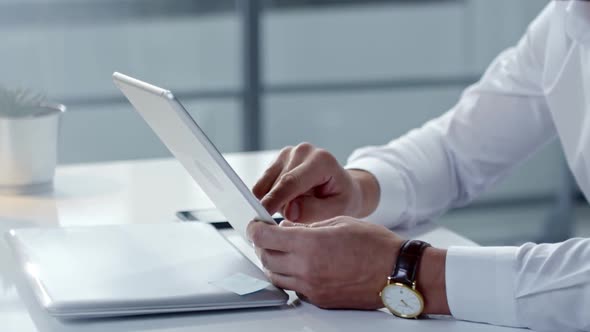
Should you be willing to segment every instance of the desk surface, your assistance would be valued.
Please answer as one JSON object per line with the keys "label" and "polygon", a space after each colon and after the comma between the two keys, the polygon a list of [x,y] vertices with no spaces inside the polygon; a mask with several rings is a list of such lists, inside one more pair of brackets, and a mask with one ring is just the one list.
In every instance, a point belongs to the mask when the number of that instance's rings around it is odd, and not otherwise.
{"label": "desk surface", "polygon": [[[133,161],[64,166],[57,169],[54,193],[29,197],[0,196],[0,232],[4,233],[7,229],[36,226],[52,226],[171,222],[175,221],[174,213],[179,210],[213,207],[211,202],[195,184],[180,164],[173,160]],[[290,305],[275,309],[176,314],[70,322],[52,318],[38,307],[23,280],[19,278],[4,240],[0,238],[0,331],[15,332],[42,332],[155,331],[276,331],[429,331],[496,331],[511,330],[486,325],[455,321],[447,318],[415,321],[398,319],[384,311],[337,311],[323,310],[297,300],[292,293]],[[250,187],[274,157],[274,152],[230,154],[227,159]],[[459,245],[476,245],[470,241],[446,229],[429,223],[409,232],[403,232],[405,236],[424,239],[438,246]],[[227,237],[250,255],[254,254],[234,232],[226,232]]]}

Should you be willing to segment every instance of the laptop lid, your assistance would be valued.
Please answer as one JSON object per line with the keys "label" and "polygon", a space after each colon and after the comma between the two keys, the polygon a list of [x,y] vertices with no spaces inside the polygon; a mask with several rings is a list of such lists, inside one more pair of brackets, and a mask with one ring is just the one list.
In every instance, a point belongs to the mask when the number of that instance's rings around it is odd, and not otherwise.
{"label": "laptop lid", "polygon": [[288,295],[270,284],[264,289],[242,296],[220,287],[215,283],[239,273],[262,281],[266,280],[264,273],[244,256],[211,225],[202,223],[164,223],[160,224],[134,224],[56,228],[34,228],[11,230],[7,235],[7,239],[39,302],[51,315],[62,318],[85,318],[173,312],[275,306],[285,304],[288,300]]}

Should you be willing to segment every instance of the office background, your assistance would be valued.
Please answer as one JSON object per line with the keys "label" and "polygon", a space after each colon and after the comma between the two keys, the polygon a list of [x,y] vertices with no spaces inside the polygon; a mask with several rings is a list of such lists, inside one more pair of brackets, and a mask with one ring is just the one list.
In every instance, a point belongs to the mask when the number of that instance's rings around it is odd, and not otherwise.
{"label": "office background", "polygon": [[[342,162],[354,148],[369,144],[383,144],[451,108],[465,87],[476,80],[498,52],[515,43],[547,1],[474,0],[149,0],[0,0],[0,85],[33,88],[68,106],[63,122],[60,145],[59,163],[74,163],[164,157],[170,154],[110,82],[110,73],[120,71],[171,89],[176,93],[216,144],[225,152],[278,148],[308,141],[332,151]],[[444,216],[439,221],[483,244],[509,244],[527,241],[556,241],[566,236],[590,234],[590,222],[585,222],[583,203],[575,212],[568,197],[571,190],[558,143],[546,147],[473,205]]]}

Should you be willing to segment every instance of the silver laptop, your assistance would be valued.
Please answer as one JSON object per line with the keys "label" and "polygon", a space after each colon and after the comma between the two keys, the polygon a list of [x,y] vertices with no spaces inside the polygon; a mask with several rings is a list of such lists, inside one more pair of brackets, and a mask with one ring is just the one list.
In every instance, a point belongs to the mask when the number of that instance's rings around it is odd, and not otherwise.
{"label": "silver laptop", "polygon": [[7,234],[8,242],[13,249],[38,302],[52,315],[61,318],[73,319],[175,312],[276,306],[286,304],[289,295],[269,284],[265,289],[242,296],[220,287],[217,282],[238,273],[260,280],[266,280],[264,273],[246,258],[211,225],[203,223],[162,223],[158,224],[135,224],[54,228],[36,228],[12,230]]}

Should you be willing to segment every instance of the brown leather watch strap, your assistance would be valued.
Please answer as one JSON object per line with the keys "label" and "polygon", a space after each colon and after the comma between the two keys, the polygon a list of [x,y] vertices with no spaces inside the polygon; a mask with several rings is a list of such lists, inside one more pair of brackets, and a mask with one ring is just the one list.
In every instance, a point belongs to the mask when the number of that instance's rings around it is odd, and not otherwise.
{"label": "brown leather watch strap", "polygon": [[390,281],[404,284],[408,286],[413,286],[417,276],[416,276],[423,253],[425,249],[431,246],[431,245],[425,242],[417,240],[408,240],[402,244],[400,249],[395,268],[390,278]]}

